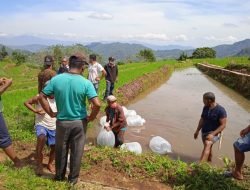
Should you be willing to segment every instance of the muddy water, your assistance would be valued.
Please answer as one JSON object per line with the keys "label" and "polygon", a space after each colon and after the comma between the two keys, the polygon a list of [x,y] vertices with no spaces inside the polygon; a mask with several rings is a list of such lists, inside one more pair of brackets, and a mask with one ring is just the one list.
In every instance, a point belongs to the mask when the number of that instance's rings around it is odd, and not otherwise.
{"label": "muddy water", "polygon": [[[128,109],[133,109],[146,120],[145,126],[138,128],[128,128],[125,138],[127,143],[128,142],[138,141],[142,146],[144,151],[149,151],[148,145],[152,136],[158,135],[166,139],[172,144],[173,152],[170,156],[176,158],[186,161],[196,161],[199,159],[202,149],[202,144],[200,136],[197,140],[193,140],[193,134],[197,126],[203,106],[202,97],[203,93],[207,91],[211,91],[215,93],[217,102],[225,108],[228,114],[228,119],[227,126],[224,132],[222,146],[221,150],[218,150],[218,143],[213,146],[214,154],[214,163],[217,165],[222,165],[221,157],[227,156],[233,159],[233,149],[232,144],[239,136],[239,131],[250,123],[250,101],[241,96],[234,91],[208,77],[195,68],[189,68],[184,70],[176,71],[173,73],[169,80],[151,93],[147,95],[128,106]],[[246,163],[250,164],[250,152],[246,157]]]}

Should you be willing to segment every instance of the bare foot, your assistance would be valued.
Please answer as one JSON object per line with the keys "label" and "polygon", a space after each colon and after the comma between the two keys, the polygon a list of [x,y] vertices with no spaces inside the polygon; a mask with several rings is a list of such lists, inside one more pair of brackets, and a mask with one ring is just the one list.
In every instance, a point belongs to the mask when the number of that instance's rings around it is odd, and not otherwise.
{"label": "bare foot", "polygon": [[54,174],[55,172],[55,168],[51,165],[53,164],[49,164],[48,163],[47,168],[50,172]]}
{"label": "bare foot", "polygon": [[14,167],[17,168],[21,168],[22,166],[22,164],[20,160],[19,159],[14,162]]}
{"label": "bare foot", "polygon": [[36,175],[40,176],[43,175],[43,167],[44,166],[40,165],[38,167],[37,165],[36,172],[35,170]]}
{"label": "bare foot", "polygon": [[232,175],[233,177],[238,180],[242,180],[245,178],[243,176],[240,172],[234,171],[233,170]]}

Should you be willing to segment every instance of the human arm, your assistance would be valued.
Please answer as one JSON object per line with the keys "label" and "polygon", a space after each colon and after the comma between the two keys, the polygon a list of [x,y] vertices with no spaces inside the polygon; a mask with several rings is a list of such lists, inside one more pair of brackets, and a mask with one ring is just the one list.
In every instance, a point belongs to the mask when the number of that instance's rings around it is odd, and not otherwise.
{"label": "human arm", "polygon": [[2,78],[1,77],[0,91],[0,95],[1,95],[10,87],[12,83],[12,79]]}
{"label": "human arm", "polygon": [[202,128],[203,126],[204,121],[202,117],[201,117],[199,121],[198,126],[194,134],[194,139],[197,139],[199,132]]}
{"label": "human arm", "polygon": [[44,110],[42,109],[35,109],[33,106],[33,104],[37,104],[38,102],[38,96],[36,96],[30,99],[25,102],[24,103],[24,104],[27,108],[33,112],[41,115],[45,114]]}
{"label": "human arm", "polygon": [[90,122],[94,120],[99,112],[101,105],[98,97],[95,97],[89,100],[91,102],[92,106],[91,112],[89,116],[87,116],[87,122]]}
{"label": "human arm", "polygon": [[244,129],[242,131],[241,129],[240,136],[243,137],[247,134],[250,133],[250,125],[247,125],[249,126]]}
{"label": "human arm", "polygon": [[49,97],[42,92],[39,94],[38,100],[40,103],[45,112],[51,117],[54,118],[52,117],[56,117],[57,113],[54,113],[50,107],[48,100],[46,99]]}

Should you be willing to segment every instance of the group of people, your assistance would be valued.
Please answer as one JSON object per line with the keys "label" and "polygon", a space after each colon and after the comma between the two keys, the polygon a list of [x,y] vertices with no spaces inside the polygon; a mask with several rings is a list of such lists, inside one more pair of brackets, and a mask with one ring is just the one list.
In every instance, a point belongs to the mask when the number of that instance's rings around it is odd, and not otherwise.
{"label": "group of people", "polygon": [[[37,175],[43,175],[43,150],[46,143],[50,148],[49,160],[47,166],[48,171],[54,172],[53,163],[55,158],[55,180],[65,180],[68,155],[70,151],[70,171],[68,177],[68,181],[73,184],[77,183],[86,138],[87,124],[95,119],[100,109],[101,103],[98,97],[99,81],[105,77],[106,81],[106,89],[104,98],[107,102],[107,106],[105,110],[108,125],[105,125],[105,129],[109,131],[112,130],[115,135],[115,147],[122,145],[124,141],[124,134],[126,130],[126,119],[122,108],[117,102],[117,98],[113,95],[114,83],[116,82],[118,74],[118,69],[114,62],[116,60],[112,57],[109,58],[109,63],[103,67],[96,60],[96,55],[89,55],[89,64],[86,60],[85,57],[79,54],[71,55],[68,61],[65,57],[57,73],[52,69],[53,65],[53,56],[46,56],[44,60],[44,69],[38,74],[38,94],[26,101],[24,104],[28,109],[35,113],[35,129],[37,138],[36,153],[36,160],[37,164],[36,171]],[[200,129],[202,133],[202,139],[204,146],[200,161],[211,161],[213,144],[220,139],[220,135],[226,126],[227,114],[225,110],[222,106],[215,102],[215,95],[210,92],[203,94],[204,106],[196,132],[194,134],[194,138],[197,139]],[[0,78],[0,146],[13,162],[16,167],[21,166],[21,161],[16,155],[13,149],[11,139],[9,134],[2,114],[3,108],[1,100],[1,96],[12,83],[12,79]],[[250,125],[240,133],[241,137],[234,144],[236,168],[231,174],[237,179],[243,179],[242,170],[244,159],[244,152],[250,151]],[[81,75],[88,64],[88,80]],[[88,115],[86,99],[91,105],[90,113]]]}
{"label": "group of people", "polygon": [[[114,84],[117,78],[118,73],[118,69],[114,62],[116,60],[112,57],[109,58],[109,63],[103,68],[96,60],[96,55],[89,55],[89,64],[83,55],[77,54],[71,56],[68,61],[65,57],[57,73],[53,69],[54,60],[52,56],[45,56],[44,61],[44,69],[38,75],[38,94],[25,101],[24,105],[30,110],[35,113],[35,132],[37,137],[36,152],[36,175],[43,175],[43,151],[45,144],[50,147],[49,160],[47,166],[48,170],[55,173],[55,180],[65,180],[68,155],[70,151],[70,171],[68,177],[68,181],[74,185],[77,181],[79,174],[86,136],[87,124],[95,119],[99,111],[101,104],[97,94],[100,80],[104,77],[106,77],[107,88],[104,97],[107,102],[106,112],[108,125],[106,129],[114,131],[116,138],[116,146],[122,145],[123,141],[124,129],[126,129],[126,120],[122,109],[113,95]],[[16,155],[13,149],[11,139],[9,134],[2,114],[3,107],[0,97],[0,146],[14,163],[16,167],[21,166],[21,161]],[[11,84],[13,79],[0,78],[0,96]],[[88,64],[88,80],[81,75]],[[91,105],[90,114],[88,114],[86,99]],[[55,171],[53,165],[55,159]],[[123,133],[120,133],[120,128]]]}
{"label": "group of people", "polygon": [[[215,142],[219,141],[222,137],[222,133],[226,126],[227,118],[227,114],[225,109],[215,101],[215,96],[213,92],[208,92],[203,95],[203,101],[204,105],[200,120],[199,121],[198,126],[194,134],[194,139],[198,139],[197,138],[201,129],[201,136],[204,147],[200,159],[201,162],[212,162],[212,148]],[[245,158],[245,152],[250,151],[250,125],[240,132],[241,137],[236,140],[233,145],[234,149],[235,161],[235,169],[231,172],[226,172],[225,175],[229,177],[229,176],[239,180],[243,180],[243,175],[242,171]]]}

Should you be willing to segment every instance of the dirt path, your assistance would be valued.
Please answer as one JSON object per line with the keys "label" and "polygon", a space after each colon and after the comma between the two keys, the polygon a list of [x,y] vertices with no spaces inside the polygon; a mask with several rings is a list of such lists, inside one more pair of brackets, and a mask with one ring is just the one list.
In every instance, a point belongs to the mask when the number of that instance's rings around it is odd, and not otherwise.
{"label": "dirt path", "polygon": [[[151,180],[146,180],[134,179],[128,176],[125,176],[123,173],[113,169],[113,170],[109,169],[112,167],[106,168],[105,166],[100,168],[98,164],[97,166],[91,168],[87,170],[81,170],[80,175],[79,181],[77,185],[77,189],[98,190],[103,190],[101,189],[108,190],[143,190],[148,189],[161,190],[165,190],[163,189],[169,190],[173,188],[169,187],[162,183],[153,179]],[[29,166],[35,170],[35,143],[25,143],[15,142],[14,145],[16,151],[24,166]],[[48,151],[45,151],[44,155],[44,173],[43,177],[52,179],[54,175],[46,169],[46,164],[48,160]],[[0,154],[0,162],[4,162],[7,158],[7,157],[1,149]],[[87,152],[89,147],[85,146]]]}

